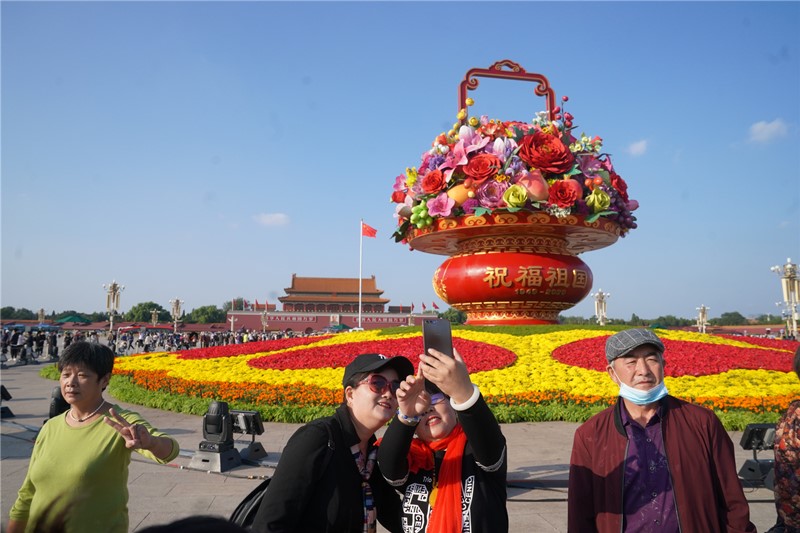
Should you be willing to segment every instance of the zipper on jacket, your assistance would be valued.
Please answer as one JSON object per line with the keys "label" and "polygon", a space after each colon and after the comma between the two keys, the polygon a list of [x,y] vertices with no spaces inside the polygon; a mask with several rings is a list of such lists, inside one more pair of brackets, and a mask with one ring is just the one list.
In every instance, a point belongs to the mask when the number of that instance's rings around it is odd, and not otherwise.
{"label": "zipper on jacket", "polygon": [[626,443],[622,466],[622,476],[621,497],[621,501],[623,505],[621,514],[620,529],[620,533],[624,533],[625,521],[624,493],[625,481],[625,469],[626,463],[630,442],[626,431]]}
{"label": "zipper on jacket", "polygon": [[663,417],[661,423],[662,424],[661,439],[665,457],[667,461],[667,468],[671,486],[673,487],[673,498],[676,515],[678,522],[678,532],[682,531],[680,512],[678,505],[678,499],[676,493],[676,487],[672,476],[667,448],[664,436],[666,429],[666,417]]}

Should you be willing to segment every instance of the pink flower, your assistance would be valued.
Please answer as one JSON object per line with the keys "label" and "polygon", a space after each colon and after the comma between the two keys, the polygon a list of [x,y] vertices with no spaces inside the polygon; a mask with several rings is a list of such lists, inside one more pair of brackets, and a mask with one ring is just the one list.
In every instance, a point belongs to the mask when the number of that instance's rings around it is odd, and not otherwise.
{"label": "pink flower", "polygon": [[446,217],[450,216],[455,203],[456,202],[445,193],[442,193],[437,196],[427,201],[428,212],[431,217],[438,216]]}

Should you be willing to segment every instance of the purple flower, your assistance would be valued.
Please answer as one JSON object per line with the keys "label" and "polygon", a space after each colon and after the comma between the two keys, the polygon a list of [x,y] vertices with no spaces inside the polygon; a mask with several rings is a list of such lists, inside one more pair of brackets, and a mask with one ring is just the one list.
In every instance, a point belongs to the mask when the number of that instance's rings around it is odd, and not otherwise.
{"label": "purple flower", "polygon": [[582,157],[577,157],[579,167],[581,170],[582,174],[588,177],[594,177],[601,168],[601,161],[594,157],[588,156]]}
{"label": "purple flower", "polygon": [[445,162],[446,158],[444,155],[441,154],[431,157],[427,164],[428,169],[431,170],[437,169],[439,166]]}
{"label": "purple flower", "polygon": [[470,198],[462,203],[461,207],[464,211],[465,214],[474,214],[476,208],[480,206],[480,202],[474,198]]}
{"label": "purple flower", "polygon": [[431,217],[438,216],[449,217],[456,202],[444,192],[427,201],[428,212]]}
{"label": "purple flower", "polygon": [[478,188],[476,192],[476,197],[482,206],[493,209],[506,206],[503,200],[503,195],[505,191],[510,186],[508,182],[498,182],[494,180],[488,180]]}

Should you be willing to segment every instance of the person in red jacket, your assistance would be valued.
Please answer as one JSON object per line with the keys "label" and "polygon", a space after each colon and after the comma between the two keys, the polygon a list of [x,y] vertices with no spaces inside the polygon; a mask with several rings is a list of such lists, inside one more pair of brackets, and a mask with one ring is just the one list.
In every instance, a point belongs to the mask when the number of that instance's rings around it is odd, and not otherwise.
{"label": "person in red jacket", "polygon": [[606,341],[607,373],[620,388],[618,403],[587,420],[575,433],[570,465],[568,489],[568,531],[575,533],[596,532],[638,532],[642,531],[726,533],[757,531],[749,518],[749,508],[737,474],[733,444],[716,415],[710,410],[669,396],[664,383],[664,344],[650,329],[634,329],[618,332]]}

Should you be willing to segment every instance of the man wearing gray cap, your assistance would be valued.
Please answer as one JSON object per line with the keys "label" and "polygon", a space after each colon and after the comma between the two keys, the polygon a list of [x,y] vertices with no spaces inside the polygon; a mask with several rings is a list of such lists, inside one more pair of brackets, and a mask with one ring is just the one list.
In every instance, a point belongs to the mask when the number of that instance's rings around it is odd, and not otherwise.
{"label": "man wearing gray cap", "polygon": [[618,332],[606,341],[607,373],[619,388],[619,397],[615,405],[594,416],[578,428],[574,437],[569,476],[568,509],[568,530],[573,533],[662,531],[667,532],[756,532],[755,526],[749,521],[749,508],[737,475],[733,444],[716,415],[710,410],[669,396],[664,383],[664,344],[650,329],[633,329]]}

